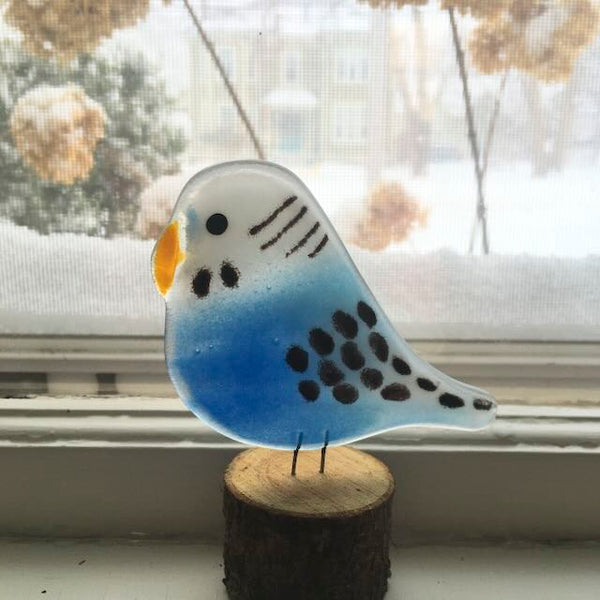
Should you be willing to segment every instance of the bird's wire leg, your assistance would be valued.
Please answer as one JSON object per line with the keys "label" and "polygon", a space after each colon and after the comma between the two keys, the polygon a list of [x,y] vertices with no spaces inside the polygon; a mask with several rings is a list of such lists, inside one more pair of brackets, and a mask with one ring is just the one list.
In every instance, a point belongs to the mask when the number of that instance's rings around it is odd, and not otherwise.
{"label": "bird's wire leg", "polygon": [[330,432],[326,431],[324,445],[321,450],[321,459],[319,473],[324,474],[325,471],[326,453],[329,441],[329,433]]}
{"label": "bird's wire leg", "polygon": [[301,431],[298,438],[298,442],[296,448],[293,453],[292,463],[291,470],[291,476],[294,477],[296,476],[296,470],[298,455],[300,449],[302,444],[303,433]]}

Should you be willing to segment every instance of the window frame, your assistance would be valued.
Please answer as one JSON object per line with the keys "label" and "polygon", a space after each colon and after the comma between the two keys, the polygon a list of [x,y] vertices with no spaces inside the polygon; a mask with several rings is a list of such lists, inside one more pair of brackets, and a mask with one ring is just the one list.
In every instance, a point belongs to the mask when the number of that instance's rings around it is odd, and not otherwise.
{"label": "window frame", "polygon": [[[289,85],[290,86],[302,86],[302,53],[298,50],[286,49],[283,54],[281,64],[280,78],[283,86]],[[296,77],[291,79],[288,77],[290,70],[290,66]]]}
{"label": "window frame", "polygon": [[[234,455],[245,447],[222,436],[194,417],[170,391],[165,367],[162,338],[0,336],[0,374],[46,372],[49,378],[46,394],[0,399],[0,529],[0,535],[50,537],[191,537],[217,540],[222,534],[221,495],[223,470]],[[356,446],[380,456],[390,467],[398,485],[394,503],[393,540],[401,544],[495,540],[509,541],[586,540],[600,537],[598,458],[600,447],[600,344],[411,341],[417,352],[443,370],[476,385],[502,387],[497,421],[487,430],[473,431],[410,427],[398,429],[360,441]],[[552,402],[570,400],[570,405],[535,404],[550,392]],[[98,373],[115,375],[111,385],[96,379]],[[563,397],[557,400],[556,391],[562,389]],[[535,403],[525,403],[535,393]]]}
{"label": "window frame", "polygon": [[[600,404],[600,342],[484,341],[419,339],[408,336],[408,341],[422,357],[450,376],[484,388],[497,388],[502,390],[499,401],[518,404],[587,405]],[[77,387],[77,377],[93,380],[97,374],[114,374],[116,389],[112,392],[127,395],[173,396],[174,392],[169,381],[164,360],[164,344],[162,336],[68,336],[0,335],[0,374],[46,373],[48,377],[46,393],[52,395],[64,393],[82,395],[99,393],[94,384]],[[62,387],[61,377],[73,381],[66,388]]]}
{"label": "window frame", "polygon": [[337,51],[336,55],[335,70],[336,74],[335,79],[338,84],[347,85],[364,85],[368,80],[368,67],[367,52],[365,46],[348,46]]}
{"label": "window frame", "polygon": [[[0,477],[4,491],[0,498],[0,533],[5,536],[122,538],[159,537],[222,539],[221,501],[223,472],[232,457],[245,448],[214,432],[193,416],[175,399],[120,397],[108,398],[47,398],[0,400]],[[475,432],[439,430],[399,429],[355,445],[376,455],[389,466],[398,484],[393,504],[392,540],[398,544],[441,543],[451,541],[510,541],[587,540],[600,538],[600,517],[596,508],[600,490],[597,468],[600,445],[600,408],[501,407],[497,421],[490,430]]]}

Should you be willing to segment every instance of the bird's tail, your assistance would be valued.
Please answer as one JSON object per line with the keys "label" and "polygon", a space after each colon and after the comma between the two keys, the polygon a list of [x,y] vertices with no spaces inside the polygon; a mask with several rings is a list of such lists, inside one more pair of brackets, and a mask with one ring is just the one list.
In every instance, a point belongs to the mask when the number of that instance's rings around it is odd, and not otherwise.
{"label": "bird's tail", "polygon": [[436,410],[442,418],[441,423],[465,429],[479,429],[488,426],[495,418],[497,410],[497,404],[492,394],[484,390],[457,380],[439,371],[429,363],[424,363],[427,367],[427,377],[417,377],[416,382],[419,389],[426,393],[432,392],[437,399]]}

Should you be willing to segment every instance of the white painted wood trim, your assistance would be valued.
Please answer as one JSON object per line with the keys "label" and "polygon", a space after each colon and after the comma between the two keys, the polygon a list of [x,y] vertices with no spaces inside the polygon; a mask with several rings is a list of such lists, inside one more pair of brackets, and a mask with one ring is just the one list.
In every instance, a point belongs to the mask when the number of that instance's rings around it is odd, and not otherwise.
{"label": "white painted wood trim", "polygon": [[[0,400],[0,536],[71,537],[165,537],[219,539],[222,534],[221,502],[223,473],[227,464],[242,447],[207,429],[175,399],[137,398],[39,398]],[[387,462],[397,482],[394,509],[393,537],[397,544],[474,540],[600,540],[600,481],[597,476],[600,435],[600,413],[595,409],[570,408],[502,407],[496,426],[480,432],[398,430],[357,444]]]}
{"label": "white painted wood trim", "polygon": [[[224,467],[242,447],[212,431],[191,415],[174,395],[165,371],[161,338],[0,338],[0,374],[47,373],[49,392],[69,390],[69,395],[0,399],[0,535],[51,537],[134,537],[139,536],[220,538],[221,534],[221,484]],[[399,486],[394,501],[394,538],[399,544],[473,540],[600,540],[600,479],[597,475],[600,431],[600,345],[548,343],[415,342],[420,353],[447,373],[493,390],[501,401],[498,419],[491,429],[475,432],[440,430],[399,429],[364,441],[357,445],[377,455],[389,465]],[[118,396],[98,396],[97,373],[115,374]]]}
{"label": "white painted wood trim", "polygon": [[[223,579],[223,549],[219,543],[137,540],[133,543],[121,540],[104,541],[0,540],[0,600],[227,600]],[[600,547],[593,544],[507,545],[418,546],[391,549],[391,578],[385,600],[501,600],[526,598],[530,600],[598,600]]]}
{"label": "white painted wood trim", "polygon": [[[173,447],[242,449],[243,445],[233,442],[204,424],[185,408],[179,400],[174,398],[120,397],[42,397],[0,400],[0,446],[142,447],[163,448]],[[441,451],[464,452],[563,452],[600,453],[600,408],[549,407],[500,405],[496,423],[487,429],[474,431],[410,427],[398,429],[370,438],[355,445],[365,449],[393,451],[415,450],[421,452]]]}
{"label": "white painted wood trim", "polygon": [[[449,375],[494,392],[501,403],[538,404],[600,404],[600,343],[563,343],[414,341],[413,345],[424,358]],[[162,338],[94,337],[22,337],[0,337],[0,388],[3,376],[38,374],[44,374],[44,385],[35,393],[62,394],[93,394],[99,391],[96,374],[107,374],[114,377],[114,391],[127,395],[175,396],[165,368]]]}
{"label": "white painted wood trim", "polygon": [[[108,366],[121,365],[117,371],[134,369],[144,371],[150,365],[164,365],[163,337],[99,336],[0,336],[0,371],[8,371],[22,369],[32,371],[46,365],[51,369],[71,369],[78,370],[92,366],[96,372],[109,372]],[[432,340],[424,341],[416,339],[409,341],[421,355],[441,368],[445,365],[463,370],[485,366],[512,368],[511,376],[523,376],[523,368],[546,368],[544,375],[553,378],[563,377],[564,373],[554,369],[587,369],[587,374],[595,379],[600,379],[595,369],[600,366],[600,343],[590,342],[516,342]]]}

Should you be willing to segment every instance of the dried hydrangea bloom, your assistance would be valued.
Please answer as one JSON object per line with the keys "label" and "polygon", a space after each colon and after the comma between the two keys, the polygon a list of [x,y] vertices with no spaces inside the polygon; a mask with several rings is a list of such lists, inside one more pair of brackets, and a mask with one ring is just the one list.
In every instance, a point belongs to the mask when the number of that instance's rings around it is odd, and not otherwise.
{"label": "dried hydrangea bloom", "polygon": [[598,30],[598,13],[589,0],[512,0],[508,8],[493,18],[484,20],[475,30],[470,42],[471,55],[476,68],[485,73],[491,73],[510,68],[516,68],[527,72],[544,81],[559,81],[567,79],[571,73],[575,62],[584,48],[592,41]]}
{"label": "dried hydrangea bloom", "polygon": [[489,74],[504,70],[513,66],[513,59],[511,48],[518,45],[518,34],[508,21],[500,19],[484,20],[474,31],[469,42],[472,60],[475,66],[481,72]]}
{"label": "dried hydrangea bloom", "polygon": [[392,243],[399,243],[407,239],[417,227],[425,227],[428,215],[428,210],[421,207],[417,200],[407,194],[402,185],[396,182],[385,182],[378,185],[370,194],[364,214],[358,224],[352,241],[360,247],[375,251],[383,250]]}
{"label": "dried hydrangea bloom", "polygon": [[407,5],[424,5],[428,3],[428,0],[359,0],[359,2],[364,3],[368,3],[371,7],[376,8],[387,8],[392,7],[401,8]]}
{"label": "dried hydrangea bloom", "polygon": [[441,0],[441,7],[444,9],[453,8],[462,14],[469,14],[477,18],[490,18],[502,12],[510,4],[510,0]]}
{"label": "dried hydrangea bloom", "polygon": [[101,41],[111,35],[114,29],[129,27],[145,16],[149,10],[150,0],[8,0],[4,18],[8,24],[20,30],[23,34],[25,45],[30,52],[41,57],[55,57],[64,62],[74,59],[79,53],[93,51]]}
{"label": "dried hydrangea bloom", "polygon": [[71,185],[78,179],[86,178],[95,163],[93,153],[97,143],[104,135],[106,116],[101,106],[92,100],[77,86],[69,85],[60,87],[42,86],[34,88],[19,98],[13,110],[10,121],[11,132],[17,148],[25,163],[35,170],[39,177],[50,182]]}

